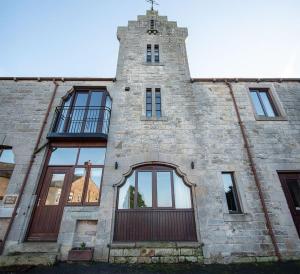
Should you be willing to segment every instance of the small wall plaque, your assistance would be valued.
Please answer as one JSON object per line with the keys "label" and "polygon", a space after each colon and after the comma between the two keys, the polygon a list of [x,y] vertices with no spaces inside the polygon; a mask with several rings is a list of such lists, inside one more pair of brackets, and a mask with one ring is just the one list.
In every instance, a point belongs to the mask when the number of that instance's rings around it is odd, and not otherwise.
{"label": "small wall plaque", "polygon": [[14,205],[16,202],[18,195],[6,195],[4,198],[4,199],[3,203],[5,204]]}

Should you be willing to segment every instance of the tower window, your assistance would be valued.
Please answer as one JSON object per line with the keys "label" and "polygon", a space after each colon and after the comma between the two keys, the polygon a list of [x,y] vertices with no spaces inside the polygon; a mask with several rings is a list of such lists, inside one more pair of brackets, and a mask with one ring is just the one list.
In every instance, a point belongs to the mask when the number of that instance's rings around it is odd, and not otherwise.
{"label": "tower window", "polygon": [[157,44],[156,43],[153,47],[151,44],[147,44],[146,58],[146,62],[148,63],[152,63],[153,62],[158,63],[160,62],[159,49],[159,45]]}
{"label": "tower window", "polygon": [[154,45],[154,62],[158,63],[159,61],[159,45]]}
{"label": "tower window", "polygon": [[146,91],[146,117],[152,117],[152,92],[151,88],[147,88]]}
{"label": "tower window", "polygon": [[156,117],[159,117],[157,118],[161,117],[161,93],[159,88],[156,88],[155,91],[155,99],[156,113]]}
{"label": "tower window", "polygon": [[148,63],[151,63],[152,61],[152,53],[151,46],[149,43],[147,46],[147,55],[146,59]]}

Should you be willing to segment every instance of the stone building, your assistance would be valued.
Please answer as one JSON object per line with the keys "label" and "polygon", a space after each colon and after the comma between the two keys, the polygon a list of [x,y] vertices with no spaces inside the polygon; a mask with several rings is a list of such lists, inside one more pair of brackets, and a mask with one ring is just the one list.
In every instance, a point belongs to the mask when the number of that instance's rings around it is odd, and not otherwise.
{"label": "stone building", "polygon": [[94,260],[116,262],[189,262],[220,263],[300,259],[300,79],[197,79],[190,76],[185,44],[188,31],[150,9],[135,21],[129,21],[128,26],[118,28],[117,35],[120,45],[116,78],[0,78],[0,234],[2,257],[7,259],[20,254],[67,260],[69,250],[84,243],[94,249]]}

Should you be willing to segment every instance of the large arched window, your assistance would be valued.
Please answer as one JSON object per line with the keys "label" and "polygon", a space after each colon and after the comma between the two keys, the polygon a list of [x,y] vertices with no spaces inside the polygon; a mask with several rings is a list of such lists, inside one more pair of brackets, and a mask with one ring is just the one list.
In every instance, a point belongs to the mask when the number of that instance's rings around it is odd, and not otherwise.
{"label": "large arched window", "polygon": [[0,145],[0,200],[2,200],[6,193],[7,188],[15,165],[14,156],[12,149],[8,147],[1,147]]}
{"label": "large arched window", "polygon": [[192,202],[191,188],[183,179],[172,166],[162,165],[145,165],[135,168],[118,189],[118,196],[115,223],[114,241],[197,241],[195,225],[194,212]]}
{"label": "large arched window", "polygon": [[191,195],[190,187],[186,185],[181,177],[176,172],[173,168],[162,166],[145,166],[137,169],[127,178],[125,184],[119,188],[118,209],[159,208],[166,208],[181,209],[192,208]]}

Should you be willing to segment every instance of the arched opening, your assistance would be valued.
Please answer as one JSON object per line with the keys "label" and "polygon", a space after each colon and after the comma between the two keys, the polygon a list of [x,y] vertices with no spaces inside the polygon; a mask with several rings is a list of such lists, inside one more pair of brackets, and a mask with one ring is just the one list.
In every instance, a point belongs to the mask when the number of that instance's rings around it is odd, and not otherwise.
{"label": "arched opening", "polygon": [[191,188],[172,166],[160,165],[144,165],[134,168],[131,173],[118,188],[118,193],[114,240],[117,241],[193,241],[197,240],[192,199]]}

